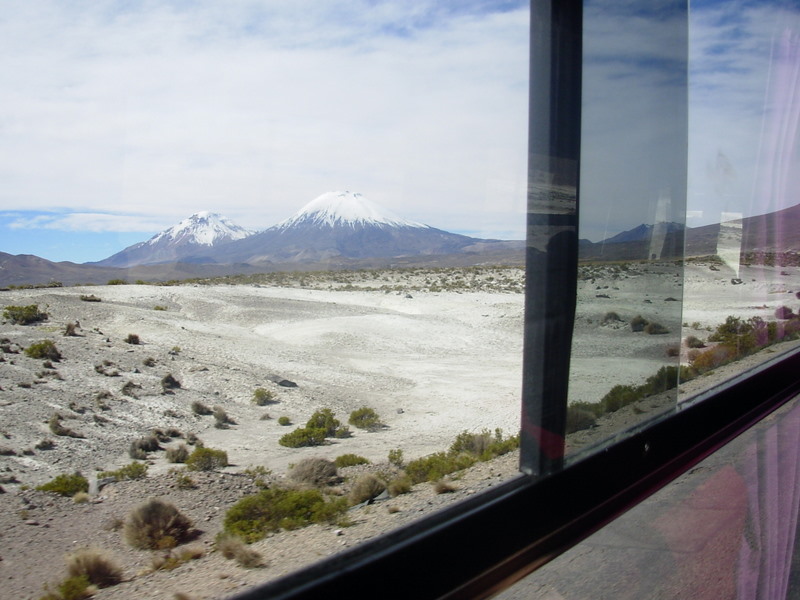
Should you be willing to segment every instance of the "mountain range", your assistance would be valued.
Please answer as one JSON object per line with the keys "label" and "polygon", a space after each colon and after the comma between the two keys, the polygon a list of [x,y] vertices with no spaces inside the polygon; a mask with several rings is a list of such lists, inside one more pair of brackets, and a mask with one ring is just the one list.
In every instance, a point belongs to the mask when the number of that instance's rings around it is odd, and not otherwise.
{"label": "mountain range", "polygon": [[103,260],[82,265],[66,262],[55,263],[30,255],[14,256],[0,252],[0,286],[59,281],[67,285],[77,283],[100,283],[116,278],[135,280],[163,280],[231,274],[286,270],[311,270],[373,268],[393,266],[468,266],[481,263],[502,264],[523,264],[525,242],[475,238],[449,232],[402,218],[358,193],[342,191],[325,193],[305,205],[293,216],[261,232],[250,231],[215,213],[205,212],[197,213],[147,240],[128,247]]}
{"label": "mountain range", "polygon": [[336,260],[443,255],[475,250],[479,245],[508,244],[499,240],[485,240],[452,233],[401,218],[357,193],[345,191],[326,193],[312,200],[291,217],[261,232],[251,232],[216,214],[198,213],[145,242],[135,244],[108,258],[92,264],[96,266],[128,267],[176,262],[219,264],[307,263]]}
{"label": "mountain range", "polygon": [[[55,280],[70,285],[78,283],[102,283],[115,278],[156,281],[287,270],[323,270],[419,266],[434,267],[524,263],[525,242],[474,238],[449,232],[401,218],[355,192],[327,192],[311,201],[291,217],[261,232],[250,231],[217,214],[206,212],[197,213],[147,240],[131,246],[101,261],[81,265],[69,262],[53,262],[31,255],[12,255],[0,252],[0,286],[47,283]],[[800,251],[800,204],[783,210],[730,222],[689,228],[677,223],[644,224],[599,242],[580,240],[579,252],[581,260],[625,260],[662,259],[715,254],[723,242],[746,253]]]}

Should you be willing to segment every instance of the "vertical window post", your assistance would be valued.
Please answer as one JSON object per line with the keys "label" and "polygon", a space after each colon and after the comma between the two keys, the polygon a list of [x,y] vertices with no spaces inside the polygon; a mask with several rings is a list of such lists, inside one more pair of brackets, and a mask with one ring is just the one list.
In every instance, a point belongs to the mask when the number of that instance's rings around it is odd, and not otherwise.
{"label": "vertical window post", "polygon": [[521,445],[521,469],[537,477],[558,470],[563,464],[570,354],[576,301],[578,246],[578,208],[581,106],[582,36],[582,0],[531,0],[531,44],[529,150],[525,327]]}

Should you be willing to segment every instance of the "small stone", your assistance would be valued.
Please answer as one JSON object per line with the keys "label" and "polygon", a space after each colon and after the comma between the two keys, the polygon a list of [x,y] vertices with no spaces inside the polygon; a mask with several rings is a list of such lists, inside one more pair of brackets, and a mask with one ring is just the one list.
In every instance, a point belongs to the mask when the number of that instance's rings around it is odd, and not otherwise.
{"label": "small stone", "polygon": [[341,536],[343,535],[343,531],[342,529],[338,529],[334,531],[334,534],[337,536]]}

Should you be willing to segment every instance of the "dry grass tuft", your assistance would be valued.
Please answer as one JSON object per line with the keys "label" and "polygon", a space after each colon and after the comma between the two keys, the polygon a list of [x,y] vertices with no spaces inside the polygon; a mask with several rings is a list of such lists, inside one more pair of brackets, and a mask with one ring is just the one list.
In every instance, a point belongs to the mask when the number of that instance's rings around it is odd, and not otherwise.
{"label": "dry grass tuft", "polygon": [[130,512],[125,522],[123,530],[125,539],[131,546],[141,549],[168,549],[174,547],[186,539],[192,526],[191,520],[183,514],[172,504],[158,499],[151,499]]}
{"label": "dry grass tuft", "polygon": [[100,550],[92,548],[83,548],[68,556],[66,560],[68,572],[71,577],[86,576],[89,582],[102,588],[116,585],[123,581],[122,570]]}
{"label": "dry grass tuft", "polygon": [[331,485],[339,481],[338,472],[335,463],[327,459],[316,457],[311,457],[299,461],[291,470],[288,475],[291,480],[298,483],[317,487]]}
{"label": "dry grass tuft", "polygon": [[386,483],[373,474],[367,474],[360,477],[355,483],[349,494],[348,498],[351,504],[354,505],[372,500],[386,490]]}
{"label": "dry grass tuft", "polygon": [[264,566],[263,558],[261,554],[251,548],[240,538],[232,534],[221,533],[216,540],[216,548],[227,559],[231,559],[236,560],[239,565],[245,568],[254,568]]}
{"label": "dry grass tuft", "polygon": [[458,489],[452,484],[444,480],[440,480],[434,483],[434,491],[438,494],[451,493],[456,491]]}

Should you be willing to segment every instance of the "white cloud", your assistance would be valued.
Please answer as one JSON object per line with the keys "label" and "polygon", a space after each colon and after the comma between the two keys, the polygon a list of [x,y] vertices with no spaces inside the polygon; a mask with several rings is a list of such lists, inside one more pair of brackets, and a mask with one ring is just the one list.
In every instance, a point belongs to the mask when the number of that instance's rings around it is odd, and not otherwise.
{"label": "white cloud", "polygon": [[[495,12],[433,2],[207,2],[194,3],[44,2],[14,4],[0,13],[0,101],[5,109],[0,119],[0,205],[7,209],[110,211],[173,221],[200,209],[216,210],[253,227],[266,227],[288,216],[315,196],[330,189],[353,188],[411,219],[427,221],[446,212],[449,219],[433,224],[442,227],[479,226],[489,205],[506,228],[523,231],[527,106],[527,9]],[[522,195],[517,202],[489,197],[493,189],[514,190]],[[124,220],[106,219],[108,226],[128,226]]]}
{"label": "white cloud", "polygon": [[[150,232],[160,230],[166,227],[168,223],[147,217],[127,215],[119,215],[100,213],[73,212],[62,214],[40,214],[12,217],[7,220],[6,226],[11,229],[22,230],[36,230],[41,229],[74,232],[82,231],[95,233],[124,231],[129,232]],[[9,216],[0,214],[0,218]]]}

